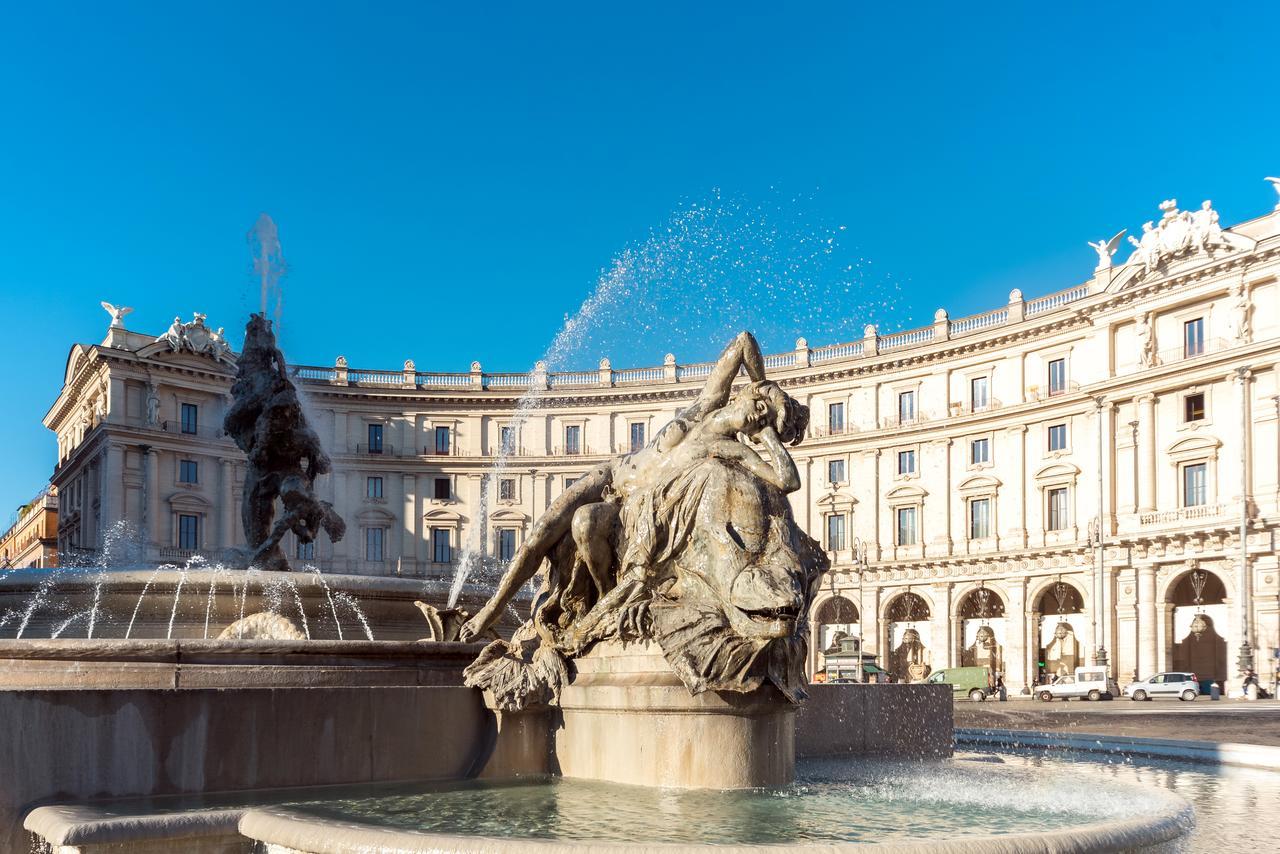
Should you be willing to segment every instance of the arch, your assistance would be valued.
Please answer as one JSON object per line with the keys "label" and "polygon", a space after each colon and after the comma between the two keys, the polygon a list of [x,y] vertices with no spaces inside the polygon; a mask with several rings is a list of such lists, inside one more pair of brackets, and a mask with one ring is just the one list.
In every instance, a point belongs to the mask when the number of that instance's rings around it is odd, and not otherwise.
{"label": "arch", "polygon": [[975,619],[994,619],[1006,617],[1007,609],[1007,598],[997,587],[990,585],[976,585],[956,598],[952,617],[960,620]]}
{"label": "arch", "polygon": [[813,620],[816,625],[860,623],[860,616],[857,606],[852,601],[841,595],[837,594],[826,599],[815,605],[814,616]]}
{"label": "arch", "polygon": [[[1192,607],[1198,605],[1224,604],[1230,598],[1226,579],[1214,571],[1195,565],[1171,576],[1159,599],[1176,607]],[[1202,587],[1198,594],[1195,589],[1198,575],[1203,578]],[[1200,602],[1195,602],[1198,597]]]}
{"label": "arch", "polygon": [[[1051,577],[1045,579],[1037,586],[1031,590],[1028,600],[1031,604],[1031,612],[1046,616],[1086,612],[1088,605],[1087,590],[1072,580]],[[1062,590],[1057,586],[1062,584]]]}
{"label": "arch", "polygon": [[885,623],[924,621],[931,619],[933,603],[920,594],[912,590],[907,590],[898,593],[886,600],[884,611]]}

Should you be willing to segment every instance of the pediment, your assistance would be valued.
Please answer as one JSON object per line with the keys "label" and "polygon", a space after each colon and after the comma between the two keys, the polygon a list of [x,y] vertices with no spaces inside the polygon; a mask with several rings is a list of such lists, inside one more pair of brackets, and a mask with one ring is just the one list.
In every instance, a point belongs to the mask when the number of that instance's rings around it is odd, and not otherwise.
{"label": "pediment", "polygon": [[395,517],[387,511],[376,507],[368,507],[355,515],[356,520],[361,524],[366,526],[387,524],[395,522]]}
{"label": "pediment", "polygon": [[204,511],[213,507],[212,503],[198,492],[188,491],[178,491],[169,496],[168,502],[173,509],[178,510],[187,509],[191,510]]}
{"label": "pediment", "polygon": [[1036,472],[1034,476],[1036,480],[1065,479],[1074,479],[1080,474],[1081,469],[1073,464],[1064,462],[1056,462],[1045,466]]}
{"label": "pediment", "polygon": [[922,499],[928,494],[924,489],[916,485],[902,485],[888,491],[885,495],[885,499],[891,501],[913,499]]}
{"label": "pediment", "polygon": [[426,512],[423,517],[426,521],[440,523],[457,524],[463,522],[463,517],[455,511],[442,508],[436,508]]}
{"label": "pediment", "polygon": [[960,483],[957,487],[957,491],[988,491],[997,489],[1001,484],[1000,480],[994,476],[982,474],[969,477]]}
{"label": "pediment", "polygon": [[1190,436],[1175,442],[1167,448],[1166,453],[1172,456],[1178,456],[1208,452],[1215,452],[1223,444],[1220,440],[1210,435],[1199,434]]}
{"label": "pediment", "polygon": [[64,378],[64,385],[70,385],[74,378],[80,371],[89,358],[88,354],[88,350],[84,345],[76,344],[70,350],[67,360]]}
{"label": "pediment", "polygon": [[170,365],[206,370],[213,369],[224,372],[233,372],[235,368],[234,356],[218,359],[209,354],[184,351],[176,352],[165,342],[161,340],[147,345],[138,351],[138,357]]}
{"label": "pediment", "polygon": [[495,522],[518,522],[522,524],[526,524],[530,521],[528,515],[522,512],[509,508],[502,508],[492,513],[489,518]]}
{"label": "pediment", "polygon": [[850,507],[858,502],[853,496],[837,491],[827,493],[817,499],[816,504],[825,507]]}

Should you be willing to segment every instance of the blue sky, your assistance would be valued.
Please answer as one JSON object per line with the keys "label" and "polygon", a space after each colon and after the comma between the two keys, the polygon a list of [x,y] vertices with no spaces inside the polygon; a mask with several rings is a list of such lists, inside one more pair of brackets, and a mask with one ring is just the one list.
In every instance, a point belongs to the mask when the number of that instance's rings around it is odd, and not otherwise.
{"label": "blue sky", "polygon": [[206,312],[211,322],[237,331],[258,301],[244,236],[262,210],[276,218],[287,262],[283,342],[293,362],[329,364],[340,351],[356,366],[395,368],[406,358],[439,370],[527,368],[625,250],[648,258],[565,362],[657,363],[668,348],[687,361],[712,355],[724,328],[759,326],[769,349],[786,349],[798,333],[817,344],[858,335],[865,321],[896,329],[927,323],[940,305],[958,316],[997,305],[1014,285],[1035,296],[1083,281],[1095,262],[1086,242],[1155,217],[1161,199],[1212,200],[1229,224],[1267,212],[1276,200],[1261,178],[1280,172],[1280,113],[1275,106],[1277,10],[1272,4],[1117,5],[831,4],[301,4],[24,4],[8,8],[0,34],[4,127],[0,137],[0,354],[7,369],[0,508],[12,508],[48,481],[56,446],[39,421],[57,394],[70,344],[101,339],[108,320],[98,300],[136,306],[129,327],[158,334],[177,313]]}

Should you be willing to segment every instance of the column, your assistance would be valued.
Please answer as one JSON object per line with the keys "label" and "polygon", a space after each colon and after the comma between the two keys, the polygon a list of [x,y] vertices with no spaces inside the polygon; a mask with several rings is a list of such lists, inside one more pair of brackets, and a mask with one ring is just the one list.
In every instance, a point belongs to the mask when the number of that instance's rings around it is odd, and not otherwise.
{"label": "column", "polygon": [[[941,485],[928,484],[925,488],[932,493],[931,500],[926,502],[925,510],[933,509],[925,529],[933,532],[933,537],[926,545],[925,553],[940,556],[950,555],[953,541],[952,535],[951,500],[951,438],[932,440],[927,446],[937,463],[937,468],[942,474]],[[929,470],[921,460],[921,474]]]}
{"label": "column", "polygon": [[417,575],[417,556],[418,544],[415,521],[420,517],[417,508],[417,479],[415,474],[403,474],[402,479],[402,493],[401,528],[402,539],[401,550],[401,573]]}
{"label": "column", "polygon": [[[1005,430],[1006,452],[1011,460],[1008,477],[1003,490],[1007,507],[1003,513],[997,507],[997,520],[1001,522],[1007,520],[1008,524],[1002,536],[1008,548],[1018,549],[1026,547],[1027,541],[1026,503],[1027,483],[1025,436],[1028,428],[1024,425],[1018,425]],[[992,451],[998,453],[998,448]]]}
{"label": "column", "polygon": [[1152,512],[1156,510],[1156,430],[1155,397],[1152,393],[1137,397],[1139,416],[1139,447],[1138,451],[1139,489],[1139,512]]}
{"label": "column", "polygon": [[432,486],[426,479],[424,475],[415,475],[415,486],[414,491],[415,497],[423,496],[424,500],[419,501],[415,500],[412,523],[415,541],[414,554],[418,566],[422,568],[425,576],[430,560],[428,532],[425,528],[424,514],[425,498]]}
{"label": "column", "polygon": [[106,537],[112,527],[123,516],[123,447],[113,444],[107,444],[100,453],[99,481],[99,522],[97,534],[98,548],[104,548],[106,541]]}
{"label": "column", "polygon": [[931,633],[930,646],[932,657],[932,670],[955,666],[956,662],[956,644],[953,640],[951,628],[953,623],[950,602],[951,586],[948,582],[931,585],[934,603],[931,615]]}
{"label": "column", "polygon": [[1144,678],[1161,670],[1157,657],[1157,649],[1159,629],[1156,598],[1156,574],[1154,565],[1148,564],[1137,567],[1138,621],[1138,651],[1137,662],[1138,678]]}
{"label": "column", "polygon": [[222,547],[230,547],[236,545],[237,539],[237,532],[234,496],[234,461],[229,459],[220,459],[219,509],[220,517],[219,540]]}
{"label": "column", "polygon": [[1026,628],[1027,621],[1026,600],[1026,576],[1006,580],[1009,593],[1009,601],[1006,613],[1005,647],[1003,658],[1003,665],[1005,672],[1005,684],[1011,694],[1021,692],[1028,682],[1027,669]]}
{"label": "column", "polygon": [[[869,481],[871,485],[871,494],[867,501],[871,514],[871,534],[867,548],[867,561],[880,561],[883,551],[880,543],[885,542],[881,528],[881,510],[882,498],[880,492],[880,458],[882,453],[880,449],[872,449],[865,452],[865,458],[870,464],[872,471]],[[892,533],[888,542],[892,542]]]}
{"label": "column", "polygon": [[[349,514],[343,517],[348,520],[347,532],[342,540],[333,544],[333,571],[342,572],[350,571],[348,556],[354,548],[357,555],[363,546],[361,542],[353,546],[353,542],[360,540],[363,535],[357,522]],[[330,475],[333,489],[333,503],[340,516],[348,505],[346,490],[347,473],[341,471],[335,471]],[[338,421],[345,421],[345,417],[340,417]]]}
{"label": "column", "polygon": [[142,513],[141,538],[146,560],[158,559],[157,551],[161,529],[159,474],[159,461],[157,452],[153,447],[143,445],[141,449],[142,453],[141,465],[142,487]]}
{"label": "column", "polygon": [[869,584],[865,575],[861,578],[861,583],[868,583],[867,589],[860,596],[859,601],[865,604],[865,610],[860,613],[859,618],[862,624],[863,641],[865,651],[875,654],[882,667],[887,663],[887,657],[881,654],[880,643],[881,634],[879,617],[880,609],[880,588],[873,584]]}
{"label": "column", "polygon": [[1240,493],[1239,522],[1239,570],[1237,583],[1240,593],[1239,597],[1240,643],[1237,665],[1240,671],[1254,667],[1254,655],[1252,645],[1252,627],[1253,579],[1248,554],[1248,525],[1252,500],[1250,387],[1252,374],[1248,367],[1239,367],[1235,375],[1239,407],[1240,445]]}

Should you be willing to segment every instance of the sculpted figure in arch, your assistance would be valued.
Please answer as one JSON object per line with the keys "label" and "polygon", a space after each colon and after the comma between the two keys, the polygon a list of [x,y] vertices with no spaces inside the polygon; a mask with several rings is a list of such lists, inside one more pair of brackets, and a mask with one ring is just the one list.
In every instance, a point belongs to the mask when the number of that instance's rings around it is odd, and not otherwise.
{"label": "sculpted figure in arch", "polygon": [[1080,665],[1079,644],[1075,636],[1073,627],[1068,622],[1059,622],[1055,628],[1053,638],[1046,648],[1045,663],[1047,674],[1054,677],[1073,673],[1076,667]]}
{"label": "sculpted figure in arch", "polygon": [[987,666],[995,673],[1003,672],[1002,649],[991,626],[979,626],[975,636],[974,643],[965,650],[962,656],[964,666]]}
{"label": "sculpted figure in arch", "polygon": [[[568,673],[565,661],[607,637],[657,642],[671,668],[691,690],[752,690],[768,679],[795,700],[803,697],[807,615],[814,585],[828,562],[818,543],[796,525],[785,495],[800,488],[799,476],[786,445],[800,442],[807,427],[809,410],[766,379],[762,357],[755,338],[744,331],[721,354],[699,396],[643,448],[599,466],[567,489],[535,524],[488,603],[461,628],[460,640],[474,639],[489,629],[518,591],[546,563],[547,569],[530,618],[509,642],[495,641],[466,672],[468,684],[491,690],[502,708],[519,708],[530,702],[554,702]],[[733,394],[732,383],[743,369],[748,383]]]}
{"label": "sculpted figure in arch", "polygon": [[921,682],[929,675],[931,657],[928,649],[922,642],[918,631],[912,627],[904,631],[901,643],[892,653],[892,671],[899,680],[907,682]]}

